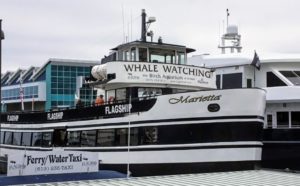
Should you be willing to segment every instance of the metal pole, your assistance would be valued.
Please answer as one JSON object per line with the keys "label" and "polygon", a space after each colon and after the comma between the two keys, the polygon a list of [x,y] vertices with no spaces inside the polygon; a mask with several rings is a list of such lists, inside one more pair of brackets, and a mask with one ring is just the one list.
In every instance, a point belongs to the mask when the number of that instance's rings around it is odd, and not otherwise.
{"label": "metal pole", "polygon": [[128,157],[126,158],[128,159],[127,166],[127,178],[129,178],[131,173],[130,170],[130,147],[131,139],[130,141],[131,136],[130,131],[131,133],[131,123],[130,119],[131,113],[131,104],[132,100],[130,99],[132,99],[131,94],[132,94],[131,87],[129,89],[129,108],[128,119],[129,117],[128,126],[128,134],[127,138],[128,137],[127,141],[128,145],[127,154]]}
{"label": "metal pole", "polygon": [[[0,78],[0,106],[1,104],[0,109],[0,140],[2,136],[1,135],[1,124],[2,108],[2,93],[1,95],[2,88],[1,90],[2,86],[2,76],[1,78],[2,74],[2,39],[4,39],[4,33],[2,31],[2,19],[0,19],[0,75],[1,73]],[[0,148],[0,158],[1,156],[1,146]]]}

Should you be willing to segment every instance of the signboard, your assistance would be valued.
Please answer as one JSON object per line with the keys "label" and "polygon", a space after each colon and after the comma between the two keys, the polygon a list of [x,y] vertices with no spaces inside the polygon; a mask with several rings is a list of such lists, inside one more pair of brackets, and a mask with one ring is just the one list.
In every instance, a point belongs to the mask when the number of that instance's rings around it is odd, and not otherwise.
{"label": "signboard", "polygon": [[93,152],[73,151],[69,151],[55,150],[53,151],[27,151],[26,154],[22,153],[18,153],[8,156],[7,172],[7,176],[35,175],[48,174],[74,173],[83,172],[97,172],[99,167],[98,168],[99,163],[98,158],[98,153]]}
{"label": "signboard", "polygon": [[116,78],[107,83],[132,83],[163,84],[186,87],[186,86],[198,88],[216,88],[216,80],[215,75],[210,69],[202,68],[194,66],[180,65],[169,64],[157,63],[133,62],[111,62],[106,64],[107,66],[107,74],[116,73]]}

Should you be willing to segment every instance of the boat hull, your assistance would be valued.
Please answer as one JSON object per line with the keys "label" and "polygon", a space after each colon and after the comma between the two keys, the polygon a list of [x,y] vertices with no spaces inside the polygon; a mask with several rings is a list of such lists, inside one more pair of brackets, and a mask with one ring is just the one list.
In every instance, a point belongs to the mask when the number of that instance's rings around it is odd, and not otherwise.
{"label": "boat hull", "polygon": [[[52,122],[35,124],[21,124],[16,123],[2,124],[2,128],[8,132],[25,131],[41,132],[54,130],[53,135],[55,135],[55,130],[63,130],[67,133],[66,144],[51,145],[51,147],[35,146],[19,146],[11,144],[1,144],[1,154],[23,153],[27,151],[50,151],[57,148],[67,151],[88,151],[98,153],[99,159],[99,168],[119,171],[125,173],[128,163],[133,176],[159,175],[170,174],[204,172],[254,169],[261,161],[263,121],[264,123],[265,93],[262,89],[233,89],[229,90],[221,90],[193,92],[160,96],[145,109],[142,104],[134,108],[144,108],[142,112],[126,113],[119,117],[103,117],[89,120]],[[113,134],[113,140],[110,144],[100,145],[98,141],[110,139],[105,136]],[[78,132],[79,143],[71,143],[69,135]],[[84,144],[82,135],[87,131],[91,133],[96,130],[95,136],[84,137]],[[108,113],[113,112],[112,108],[116,108],[116,105],[104,106]],[[131,141],[129,147],[127,142],[128,130],[131,136],[136,136]],[[85,141],[93,139],[92,143]]]}

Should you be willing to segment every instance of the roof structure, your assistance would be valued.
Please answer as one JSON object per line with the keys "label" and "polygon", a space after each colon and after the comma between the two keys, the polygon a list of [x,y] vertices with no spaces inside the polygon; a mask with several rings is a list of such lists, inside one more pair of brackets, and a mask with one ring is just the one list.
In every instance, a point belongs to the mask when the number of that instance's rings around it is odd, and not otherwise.
{"label": "roof structure", "polygon": [[83,186],[89,185],[90,186],[143,186],[300,186],[300,173],[283,172],[266,170],[251,170],[249,171],[223,172],[210,173],[192,174],[175,175],[165,176],[141,177],[133,177],[128,179],[124,178],[112,179],[90,180],[83,181],[65,182],[34,184],[35,185],[52,186],[57,185],[64,186],[74,186],[78,185]]}
{"label": "roof structure", "polygon": [[[231,66],[246,65],[250,65],[254,57],[254,52],[252,53],[233,53],[214,55],[205,54],[201,55],[195,55],[189,58],[188,59],[188,64],[192,65],[203,66],[212,68],[225,67]],[[262,64],[267,63],[274,63],[291,62],[295,63],[299,62],[300,64],[300,55],[298,54],[281,54],[279,53],[275,54],[271,54],[257,53]]]}

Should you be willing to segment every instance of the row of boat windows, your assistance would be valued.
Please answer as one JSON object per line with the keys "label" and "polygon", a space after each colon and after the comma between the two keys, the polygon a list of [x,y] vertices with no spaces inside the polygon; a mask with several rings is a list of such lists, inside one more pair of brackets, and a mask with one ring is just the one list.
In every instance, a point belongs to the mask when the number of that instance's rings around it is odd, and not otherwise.
{"label": "row of boat windows", "polygon": [[[288,112],[280,111],[282,112],[277,112],[276,115],[277,127],[280,128],[289,128],[300,127],[300,111],[294,111]],[[271,114],[267,114],[267,120],[268,128],[272,128],[273,123],[273,119],[275,119]]]}
{"label": "row of boat windows", "polygon": [[[253,123],[245,123],[242,128],[233,123],[231,124],[225,123],[227,124],[210,125],[212,124],[192,125],[194,124],[186,125],[158,126],[131,128],[130,131],[130,146],[142,145],[163,144],[179,144],[194,143],[218,141],[236,141],[242,139],[246,141],[258,140],[260,131],[260,126]],[[1,144],[21,146],[46,147],[58,146],[59,147],[96,147],[128,146],[128,128],[121,128],[119,129],[105,129],[76,131],[67,131],[64,129],[57,129],[52,132],[21,132],[1,131]],[[207,131],[204,134],[203,131]]]}
{"label": "row of boat windows", "polygon": [[[56,130],[53,132],[21,132],[1,131],[1,138],[0,143],[3,144],[21,146],[45,147],[58,146],[70,146],[75,147],[79,146],[83,147],[94,146],[126,146],[128,139],[128,129],[112,129],[94,130],[78,131],[74,131]],[[143,144],[153,144],[157,142],[157,127],[147,127],[141,131],[137,128],[131,128],[130,132],[130,136],[131,145],[138,145],[139,141]],[[143,137],[139,136],[142,132]]]}
{"label": "row of boat windows", "polygon": [[[243,86],[242,80],[243,78],[243,74],[241,73],[232,73],[230,74],[221,74],[216,76],[216,80],[217,88],[219,89],[223,89],[242,88]],[[266,87],[271,87],[286,86],[288,85],[284,82],[276,75],[272,72],[267,72],[266,75]],[[280,73],[292,83],[296,86],[300,86],[300,71],[279,71]],[[252,79],[247,79],[247,82],[246,87],[251,89],[252,85]]]}

